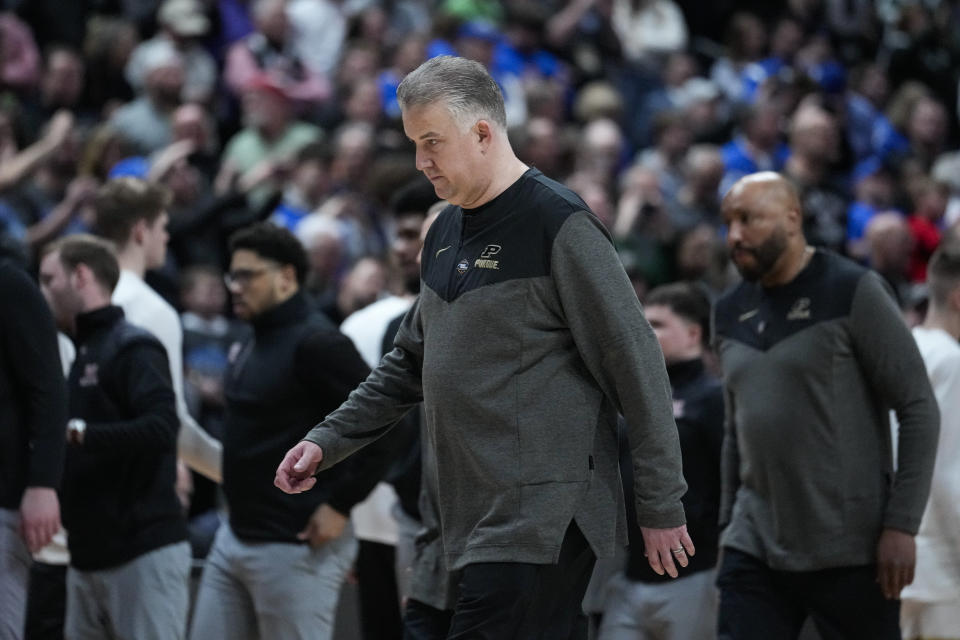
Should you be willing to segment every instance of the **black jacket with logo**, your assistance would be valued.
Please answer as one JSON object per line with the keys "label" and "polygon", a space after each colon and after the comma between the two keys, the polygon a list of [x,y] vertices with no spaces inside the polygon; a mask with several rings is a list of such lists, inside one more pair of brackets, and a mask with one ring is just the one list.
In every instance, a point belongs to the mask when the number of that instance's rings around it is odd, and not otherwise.
{"label": "black jacket with logo", "polygon": [[338,406],[370,371],[351,342],[321,314],[312,309],[303,293],[298,293],[254,319],[254,336],[242,346],[230,365],[225,383],[226,408],[223,445],[223,486],[230,512],[230,526],[238,537],[247,540],[300,543],[296,535],[304,529],[314,510],[324,502],[346,515],[354,505],[363,500],[385,474],[390,461],[381,449],[373,448],[344,466],[319,474],[317,485],[308,492],[288,496],[273,485],[276,469],[286,452],[300,441],[312,425]]}
{"label": "black jacket with logo", "polygon": [[70,417],[87,421],[83,445],[68,445],[62,492],[62,517],[67,531],[72,566],[82,570],[100,570],[120,565],[154,549],[187,539],[186,522],[174,489],[176,477],[176,443],[179,424],[166,354],[162,345],[153,335],[126,322],[121,308],[109,306],[77,316],[77,355],[68,377]]}

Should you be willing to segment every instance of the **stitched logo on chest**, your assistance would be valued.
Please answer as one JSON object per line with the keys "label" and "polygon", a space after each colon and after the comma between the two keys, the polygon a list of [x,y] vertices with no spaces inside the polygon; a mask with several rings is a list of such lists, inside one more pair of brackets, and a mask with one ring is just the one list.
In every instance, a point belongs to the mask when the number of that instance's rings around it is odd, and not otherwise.
{"label": "stitched logo on chest", "polygon": [[456,268],[459,274],[464,274],[469,268],[469,263],[467,259],[463,259],[457,264]]}
{"label": "stitched logo on chest", "polygon": [[810,299],[806,297],[803,297],[796,300],[787,314],[787,320],[805,320],[810,319],[811,315],[810,305],[811,303]]}
{"label": "stitched logo on chest", "polygon": [[78,385],[81,387],[90,387],[95,386],[99,383],[98,376],[98,363],[87,363],[84,368],[83,374],[78,380]]}
{"label": "stitched logo on chest", "polygon": [[486,246],[479,258],[475,261],[474,266],[478,268],[499,270],[499,260],[491,259],[501,251],[501,245],[492,244]]}

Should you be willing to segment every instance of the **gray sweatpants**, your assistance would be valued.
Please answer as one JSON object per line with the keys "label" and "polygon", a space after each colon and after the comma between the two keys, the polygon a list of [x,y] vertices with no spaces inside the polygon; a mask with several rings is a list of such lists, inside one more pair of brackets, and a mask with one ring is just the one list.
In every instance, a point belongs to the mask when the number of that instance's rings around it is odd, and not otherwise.
{"label": "gray sweatpants", "polygon": [[621,573],[612,579],[601,626],[598,636],[599,640],[711,640],[716,637],[718,592],[715,586],[716,570],[707,570],[667,582],[655,583],[632,582]]}
{"label": "gray sweatpants", "polygon": [[188,583],[191,561],[190,543],[182,542],[155,549],[117,567],[94,571],[82,571],[69,567],[67,574],[67,599],[64,640],[182,640],[185,635],[189,596]]}
{"label": "gray sweatpants", "polygon": [[16,510],[0,509],[0,640],[22,640],[24,632],[27,586],[30,565],[32,560],[27,547],[19,532],[20,515]]}
{"label": "gray sweatpants", "polygon": [[356,554],[357,544],[349,525],[341,537],[315,549],[306,544],[246,542],[237,538],[228,524],[223,524],[218,531],[204,568],[190,632],[191,640],[325,640],[332,637],[335,614],[341,586]]}

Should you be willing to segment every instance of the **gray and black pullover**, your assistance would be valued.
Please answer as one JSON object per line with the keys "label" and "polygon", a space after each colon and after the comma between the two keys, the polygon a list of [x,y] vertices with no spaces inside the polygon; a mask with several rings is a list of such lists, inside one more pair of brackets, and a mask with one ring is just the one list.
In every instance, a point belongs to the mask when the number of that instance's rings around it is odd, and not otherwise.
{"label": "gray and black pullover", "polygon": [[[720,523],[727,524],[720,543],[755,556],[776,570],[800,571],[875,563],[877,541],[883,527],[916,534],[928,495],[939,428],[938,410],[917,347],[880,276],[832,253],[818,250],[807,267],[789,284],[768,288],[745,281],[719,300],[715,309],[715,334],[724,374],[726,424],[722,458],[723,492]],[[894,472],[888,410],[895,410],[899,422],[898,465]]]}
{"label": "gray and black pullover", "polygon": [[574,518],[598,556],[609,556],[625,538],[623,498],[617,464],[617,413],[626,415],[635,470],[637,520],[645,527],[673,527],[685,523],[680,499],[685,490],[669,385],[660,349],[605,230],[577,195],[532,168],[496,199],[472,211],[448,206],[432,227],[423,247],[421,294],[402,323],[394,348],[346,402],[306,437],[323,448],[325,469],[373,440],[419,401],[424,401],[427,445],[435,454],[442,542],[449,569],[477,562],[555,563],[567,525]]}

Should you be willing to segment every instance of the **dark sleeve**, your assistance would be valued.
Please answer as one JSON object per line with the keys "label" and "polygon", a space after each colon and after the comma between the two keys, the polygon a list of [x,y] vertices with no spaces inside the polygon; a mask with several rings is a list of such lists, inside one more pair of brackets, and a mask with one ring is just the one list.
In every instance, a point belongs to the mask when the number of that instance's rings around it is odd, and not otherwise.
{"label": "dark sleeve", "polygon": [[857,286],[850,315],[850,330],[857,357],[876,397],[881,399],[895,412],[899,425],[897,449],[897,468],[884,516],[884,526],[916,534],[928,499],[937,447],[940,423],[938,406],[916,343],[905,324],[890,292],[877,274],[870,272],[863,276]]}
{"label": "dark sleeve", "polygon": [[719,525],[722,529],[730,522],[736,494],[740,486],[739,464],[740,464],[736,430],[734,405],[735,399],[728,388],[724,386],[724,430],[721,448],[721,497],[719,517]]}
{"label": "dark sleeve", "polygon": [[643,313],[640,303],[611,242],[594,217],[581,212],[571,215],[563,225],[554,242],[551,257],[551,271],[565,317],[580,357],[602,391],[625,417],[634,469],[634,490],[638,522],[644,528],[672,528],[686,524],[681,498],[686,491],[678,433],[673,415],[671,391],[660,346]]}
{"label": "dark sleeve", "polygon": [[309,432],[305,438],[321,447],[324,455],[319,470],[331,467],[379,438],[423,399],[421,373],[423,358],[423,337],[420,319],[418,297],[404,319],[396,339],[395,348],[383,358],[362,384],[351,393],[343,404]]}
{"label": "dark sleeve", "polygon": [[[298,378],[318,395],[321,411],[325,414],[340,406],[351,392],[365,380],[370,371],[350,339],[338,331],[322,331],[312,335],[299,346],[295,358],[295,367]],[[390,438],[384,438],[375,442],[341,464],[339,470],[329,485],[328,504],[342,514],[348,515],[353,506],[362,501],[386,474],[392,462]]]}
{"label": "dark sleeve", "polygon": [[90,451],[132,452],[146,450],[175,451],[179,424],[167,357],[160,342],[138,342],[127,346],[119,352],[110,364],[110,388],[121,401],[122,410],[132,417],[126,420],[110,422],[88,423],[83,446]]}
{"label": "dark sleeve", "polygon": [[25,410],[24,421],[28,432],[29,452],[27,486],[59,488],[63,465],[67,401],[65,380],[60,359],[54,320],[37,286],[26,273],[13,265],[0,265],[0,300],[4,301],[4,309],[0,316],[0,340],[12,366],[11,378]]}

